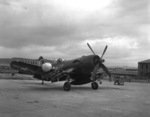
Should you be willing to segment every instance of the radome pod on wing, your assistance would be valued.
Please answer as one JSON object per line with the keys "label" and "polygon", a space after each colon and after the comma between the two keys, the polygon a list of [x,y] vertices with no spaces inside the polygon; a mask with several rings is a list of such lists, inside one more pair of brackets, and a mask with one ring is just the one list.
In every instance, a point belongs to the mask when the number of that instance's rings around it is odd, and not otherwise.
{"label": "radome pod on wing", "polygon": [[48,72],[49,71],[53,68],[52,67],[51,63],[45,63],[43,64],[42,65],[42,69],[44,72]]}

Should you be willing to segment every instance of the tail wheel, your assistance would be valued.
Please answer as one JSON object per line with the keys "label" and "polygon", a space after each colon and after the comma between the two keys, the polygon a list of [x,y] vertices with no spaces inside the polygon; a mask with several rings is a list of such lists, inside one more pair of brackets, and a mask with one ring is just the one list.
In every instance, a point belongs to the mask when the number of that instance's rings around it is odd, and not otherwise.
{"label": "tail wheel", "polygon": [[97,90],[98,88],[98,83],[96,82],[92,82],[91,85],[92,89]]}
{"label": "tail wheel", "polygon": [[71,87],[71,84],[69,82],[65,82],[63,87],[64,89],[64,91],[70,91]]}

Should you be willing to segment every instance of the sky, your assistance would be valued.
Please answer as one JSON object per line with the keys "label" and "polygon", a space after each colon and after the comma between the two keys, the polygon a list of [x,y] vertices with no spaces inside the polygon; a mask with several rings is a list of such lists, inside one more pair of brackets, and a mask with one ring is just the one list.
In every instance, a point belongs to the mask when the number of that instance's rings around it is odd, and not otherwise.
{"label": "sky", "polygon": [[106,60],[105,64],[108,66],[124,66],[137,67],[137,63],[143,60],[150,59],[150,4],[149,0],[0,0],[0,57],[3,58],[21,57],[28,58],[37,58],[41,56],[48,59],[57,59],[55,58],[71,59],[80,57],[84,55],[89,55],[93,53],[90,50],[87,45],[87,41],[91,46],[97,55],[101,56],[101,55],[106,45],[108,45],[108,48],[103,58]]}

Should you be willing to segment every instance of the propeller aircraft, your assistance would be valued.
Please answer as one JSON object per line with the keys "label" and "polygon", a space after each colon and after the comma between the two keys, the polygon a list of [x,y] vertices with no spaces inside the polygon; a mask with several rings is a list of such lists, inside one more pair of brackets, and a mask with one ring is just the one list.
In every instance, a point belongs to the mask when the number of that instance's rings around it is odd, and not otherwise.
{"label": "propeller aircraft", "polygon": [[99,68],[102,68],[109,77],[111,81],[111,75],[106,66],[102,63],[106,60],[102,59],[107,49],[107,44],[101,56],[100,58],[98,55],[97,56],[89,44],[87,42],[88,47],[89,47],[93,54],[94,55],[89,55],[80,57],[75,59],[69,60],[63,60],[60,58],[56,60],[47,60],[42,57],[42,56],[35,60],[35,59],[14,58],[13,57],[10,64],[11,68],[18,70],[18,73],[27,74],[33,75],[33,77],[38,79],[42,80],[42,84],[46,81],[56,82],[59,81],[66,81],[63,86],[63,88],[65,91],[69,91],[71,89],[71,85],[81,85],[89,83],[91,83],[91,87],[95,90],[98,89],[98,83],[96,82],[98,79],[96,76],[96,74]]}

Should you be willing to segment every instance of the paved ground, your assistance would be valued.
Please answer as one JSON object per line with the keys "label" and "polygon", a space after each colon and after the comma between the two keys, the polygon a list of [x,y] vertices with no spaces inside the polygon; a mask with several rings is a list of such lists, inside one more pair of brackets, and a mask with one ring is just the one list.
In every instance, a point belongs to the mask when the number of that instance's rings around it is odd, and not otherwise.
{"label": "paved ground", "polygon": [[8,80],[0,79],[0,117],[122,117],[150,117],[150,84],[142,83],[126,83],[122,86],[113,85],[113,82],[106,82],[105,80],[98,90],[92,90],[90,84],[82,86],[73,86],[71,91],[67,92],[63,91],[62,87],[63,83],[54,83],[56,84],[47,83],[42,86],[40,81],[34,80]]}

